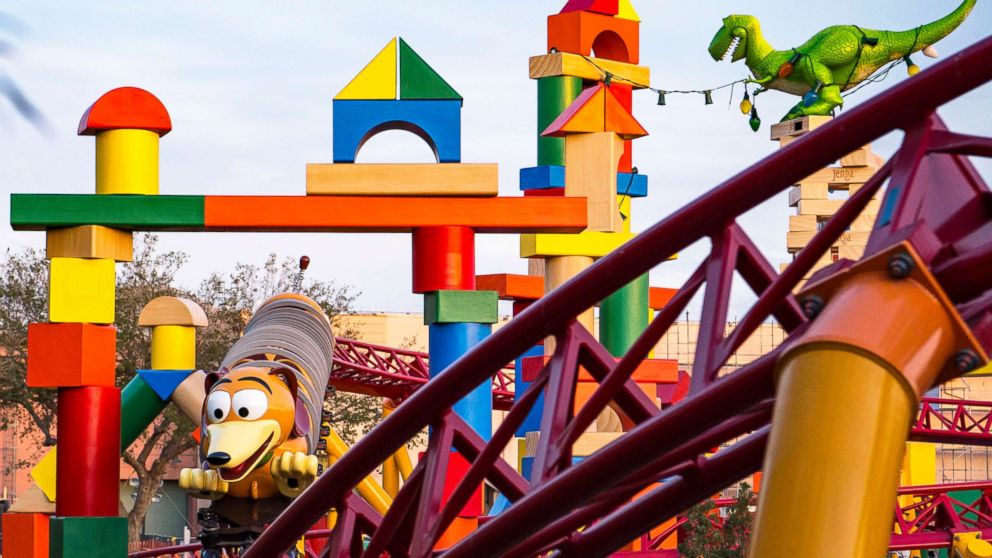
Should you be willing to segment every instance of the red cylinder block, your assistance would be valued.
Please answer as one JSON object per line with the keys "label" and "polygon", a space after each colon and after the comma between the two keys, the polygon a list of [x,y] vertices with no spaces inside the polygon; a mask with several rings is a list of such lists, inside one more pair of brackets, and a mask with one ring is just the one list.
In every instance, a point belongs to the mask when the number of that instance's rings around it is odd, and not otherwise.
{"label": "red cylinder block", "polygon": [[456,226],[421,227],[413,231],[413,291],[418,294],[441,290],[475,290],[475,258],[474,231],[471,227]]}
{"label": "red cylinder block", "polygon": [[120,389],[113,387],[76,387],[59,389],[57,414],[58,418],[58,441],[56,491],[56,515],[74,517],[118,516],[119,497],[121,396]]}

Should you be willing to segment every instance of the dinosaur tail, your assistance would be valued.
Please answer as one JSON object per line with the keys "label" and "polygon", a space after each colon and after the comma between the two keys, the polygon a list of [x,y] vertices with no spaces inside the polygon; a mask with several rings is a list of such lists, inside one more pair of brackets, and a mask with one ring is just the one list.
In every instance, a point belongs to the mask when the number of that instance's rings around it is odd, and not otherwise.
{"label": "dinosaur tail", "polygon": [[957,8],[946,16],[940,19],[913,29],[896,33],[902,40],[898,41],[898,45],[905,45],[906,51],[904,55],[912,54],[938,42],[959,27],[968,16],[976,4],[977,0],[964,0]]}
{"label": "dinosaur tail", "polygon": [[309,298],[298,294],[284,293],[273,297],[262,303],[246,326],[242,336],[229,350],[222,363],[222,367],[234,370],[244,366],[285,367],[291,369],[297,377],[299,399],[303,402],[310,420],[310,428],[307,436],[310,450],[314,450],[318,438],[324,397],[330,378],[332,367],[334,340],[329,320],[318,304]]}

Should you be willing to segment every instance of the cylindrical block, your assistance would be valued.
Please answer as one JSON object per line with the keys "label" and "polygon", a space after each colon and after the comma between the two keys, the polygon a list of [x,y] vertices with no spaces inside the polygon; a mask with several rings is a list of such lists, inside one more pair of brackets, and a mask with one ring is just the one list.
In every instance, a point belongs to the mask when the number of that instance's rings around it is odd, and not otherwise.
{"label": "cylindrical block", "polygon": [[121,390],[121,454],[125,451],[158,416],[167,407],[168,401],[163,401],[141,376],[136,376]]}
{"label": "cylindrical block", "polygon": [[602,301],[600,308],[600,341],[613,356],[623,356],[638,337],[647,328],[648,320],[649,276],[645,274],[612,294]]}
{"label": "cylindrical block", "polygon": [[582,78],[564,77],[547,77],[538,79],[538,116],[537,120],[538,134],[538,166],[550,165],[565,166],[565,145],[564,138],[542,137],[541,133],[578,97],[582,90]]}
{"label": "cylindrical block", "polygon": [[56,515],[76,517],[117,516],[119,499],[119,470],[121,435],[121,390],[113,387],[77,387],[60,389],[58,395],[58,440],[56,493]]}
{"label": "cylindrical block", "polygon": [[[429,325],[429,373],[432,378],[441,373],[451,364],[485,339],[491,332],[491,325],[470,323],[435,323]],[[453,410],[484,439],[488,440],[491,436],[492,428],[492,383],[489,378],[453,406]]]}
{"label": "cylindrical block", "polygon": [[134,129],[116,129],[96,133],[96,194],[136,194],[157,195],[159,191],[159,134],[153,131]]}
{"label": "cylindrical block", "polygon": [[456,226],[421,227],[414,230],[412,235],[413,251],[413,292],[420,293],[443,290],[475,290],[475,257],[474,230],[468,227]]}
{"label": "cylindrical block", "polygon": [[[594,258],[585,256],[561,256],[545,258],[545,293],[547,294],[577,275],[584,270],[592,265]],[[577,316],[576,320],[591,333],[595,335],[595,318],[594,309],[591,308]],[[552,336],[545,341],[545,354],[550,355],[554,353],[556,343]]]}
{"label": "cylindrical block", "polygon": [[195,361],[195,327],[189,326],[160,325],[153,328],[151,339],[151,367],[155,370],[191,370],[196,368]]}

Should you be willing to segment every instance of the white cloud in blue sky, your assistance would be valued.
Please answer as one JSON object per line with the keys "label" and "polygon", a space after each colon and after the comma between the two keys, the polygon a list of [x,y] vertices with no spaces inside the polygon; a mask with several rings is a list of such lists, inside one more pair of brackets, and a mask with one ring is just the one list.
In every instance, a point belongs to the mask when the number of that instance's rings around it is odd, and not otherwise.
{"label": "white cloud in blue sky", "polygon": [[[393,35],[401,35],[466,98],[463,114],[463,161],[500,163],[501,194],[517,195],[517,169],[535,164],[535,85],[527,79],[527,57],[545,51],[545,16],[558,11],[565,0],[492,2],[423,0],[416,2],[230,2],[13,2],[2,8],[29,28],[15,40],[20,49],[4,66],[44,111],[54,130],[45,138],[0,105],[0,213],[7,219],[10,192],[90,193],[93,188],[93,140],[74,135],[83,110],[106,90],[126,84],[146,88],[163,100],[171,114],[175,130],[163,139],[161,153],[162,194],[303,194],[305,163],[331,161],[331,99]],[[641,63],[651,67],[655,87],[700,90],[744,77],[744,64],[713,63],[705,49],[727,13],[749,13],[760,17],[767,39],[779,49],[795,46],[826,25],[852,22],[868,28],[901,30],[936,19],[957,6],[953,0],[837,0],[824,4],[764,0],[700,2],[634,0],[643,19]],[[663,108],[649,92],[635,96],[635,114],[652,135],[635,143],[635,165],[651,178],[651,198],[634,202],[635,229],[642,229],[776,149],[766,130],[795,101],[782,93],[762,95],[759,106],[766,125],[754,135],[737,109],[739,88],[729,108],[727,91],[716,94],[714,105],[706,107],[699,96],[671,96]],[[212,271],[229,268],[237,261],[260,263],[270,251],[291,257],[307,253],[314,260],[309,273],[355,285],[364,293],[358,303],[362,309],[418,311],[420,298],[410,294],[410,241],[408,235],[162,234],[164,247],[189,251],[191,260],[179,277],[190,286]],[[787,203],[783,195],[741,220],[773,262],[786,261]],[[992,87],[986,86],[940,111],[952,128],[969,133],[992,135]],[[516,236],[479,236],[476,262],[480,273],[524,272],[527,264],[518,258]],[[427,148],[398,132],[375,140],[362,155],[366,161],[424,161]],[[969,21],[937,47],[946,56],[982,38],[992,26],[992,7],[981,1]],[[661,267],[653,275],[653,285],[674,285],[689,272],[697,251],[689,250],[681,262]],[[41,233],[17,233],[1,226],[0,246],[43,246]],[[850,99],[852,105],[905,78],[898,67],[886,82]],[[899,138],[893,135],[875,145],[884,155],[892,152]],[[933,62],[921,56],[916,62],[925,68]]]}

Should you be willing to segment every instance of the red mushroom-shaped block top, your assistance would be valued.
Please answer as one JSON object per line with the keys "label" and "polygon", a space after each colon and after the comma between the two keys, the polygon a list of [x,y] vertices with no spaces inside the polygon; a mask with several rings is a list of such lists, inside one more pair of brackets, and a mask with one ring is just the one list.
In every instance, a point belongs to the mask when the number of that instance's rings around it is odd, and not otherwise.
{"label": "red mushroom-shaped block top", "polygon": [[139,129],[157,132],[161,137],[172,130],[171,120],[167,110],[160,100],[148,91],[134,87],[120,87],[107,92],[85,111],[79,124],[78,135],[93,135],[102,131],[116,129]]}

